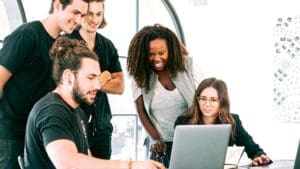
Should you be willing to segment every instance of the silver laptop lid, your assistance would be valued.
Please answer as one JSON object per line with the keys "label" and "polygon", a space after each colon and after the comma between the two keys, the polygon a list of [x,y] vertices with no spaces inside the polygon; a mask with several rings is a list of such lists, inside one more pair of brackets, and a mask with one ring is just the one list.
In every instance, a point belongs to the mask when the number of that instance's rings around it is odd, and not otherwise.
{"label": "silver laptop lid", "polygon": [[176,126],[175,131],[172,149],[170,164],[169,169],[223,169],[224,165],[225,157],[230,135],[231,125],[228,124],[224,125],[180,125]]}
{"label": "silver laptop lid", "polygon": [[295,160],[294,165],[294,169],[300,169],[300,142],[299,140],[298,147]]}

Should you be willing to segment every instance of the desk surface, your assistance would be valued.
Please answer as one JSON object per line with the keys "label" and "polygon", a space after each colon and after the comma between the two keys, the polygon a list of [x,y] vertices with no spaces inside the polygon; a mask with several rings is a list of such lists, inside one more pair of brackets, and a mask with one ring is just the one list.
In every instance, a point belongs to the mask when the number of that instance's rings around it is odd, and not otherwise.
{"label": "desk surface", "polygon": [[259,166],[255,167],[249,166],[239,166],[239,169],[293,169],[294,165],[294,160],[273,160],[273,163],[269,165],[265,166]]}

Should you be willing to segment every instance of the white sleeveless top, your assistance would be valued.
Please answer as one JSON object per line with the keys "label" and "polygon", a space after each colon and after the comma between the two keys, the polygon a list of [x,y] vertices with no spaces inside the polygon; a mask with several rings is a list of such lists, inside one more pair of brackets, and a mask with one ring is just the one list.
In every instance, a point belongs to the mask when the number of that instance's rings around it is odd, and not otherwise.
{"label": "white sleeveless top", "polygon": [[154,93],[150,106],[150,114],[153,118],[155,120],[151,121],[158,131],[162,139],[162,141],[166,142],[173,141],[174,131],[174,125],[175,121],[179,115],[180,115],[188,109],[188,105],[184,98],[179,91],[178,91],[176,87],[174,90],[170,91],[164,88],[161,84],[159,80],[157,80],[155,86]]}

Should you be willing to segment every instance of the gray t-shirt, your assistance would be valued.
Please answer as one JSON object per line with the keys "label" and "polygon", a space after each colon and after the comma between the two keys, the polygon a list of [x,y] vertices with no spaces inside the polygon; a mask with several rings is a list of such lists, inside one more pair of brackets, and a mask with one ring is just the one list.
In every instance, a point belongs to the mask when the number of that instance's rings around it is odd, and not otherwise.
{"label": "gray t-shirt", "polygon": [[158,131],[161,136],[162,140],[165,142],[170,142],[173,140],[174,132],[174,125],[176,118],[182,114],[182,113],[188,109],[188,107],[187,103],[177,88],[171,91],[164,88],[159,81],[160,80],[157,80],[155,86],[154,93],[151,104],[150,105],[150,114],[153,118],[154,120],[152,122]]}

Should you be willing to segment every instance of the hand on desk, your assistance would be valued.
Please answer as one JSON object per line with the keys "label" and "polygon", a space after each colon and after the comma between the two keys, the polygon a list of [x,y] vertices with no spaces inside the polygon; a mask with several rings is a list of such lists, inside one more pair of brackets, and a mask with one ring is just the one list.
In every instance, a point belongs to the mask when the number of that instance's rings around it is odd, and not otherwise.
{"label": "hand on desk", "polygon": [[267,165],[272,163],[272,161],[267,155],[263,154],[262,155],[255,157],[252,161],[252,166],[254,166]]}

